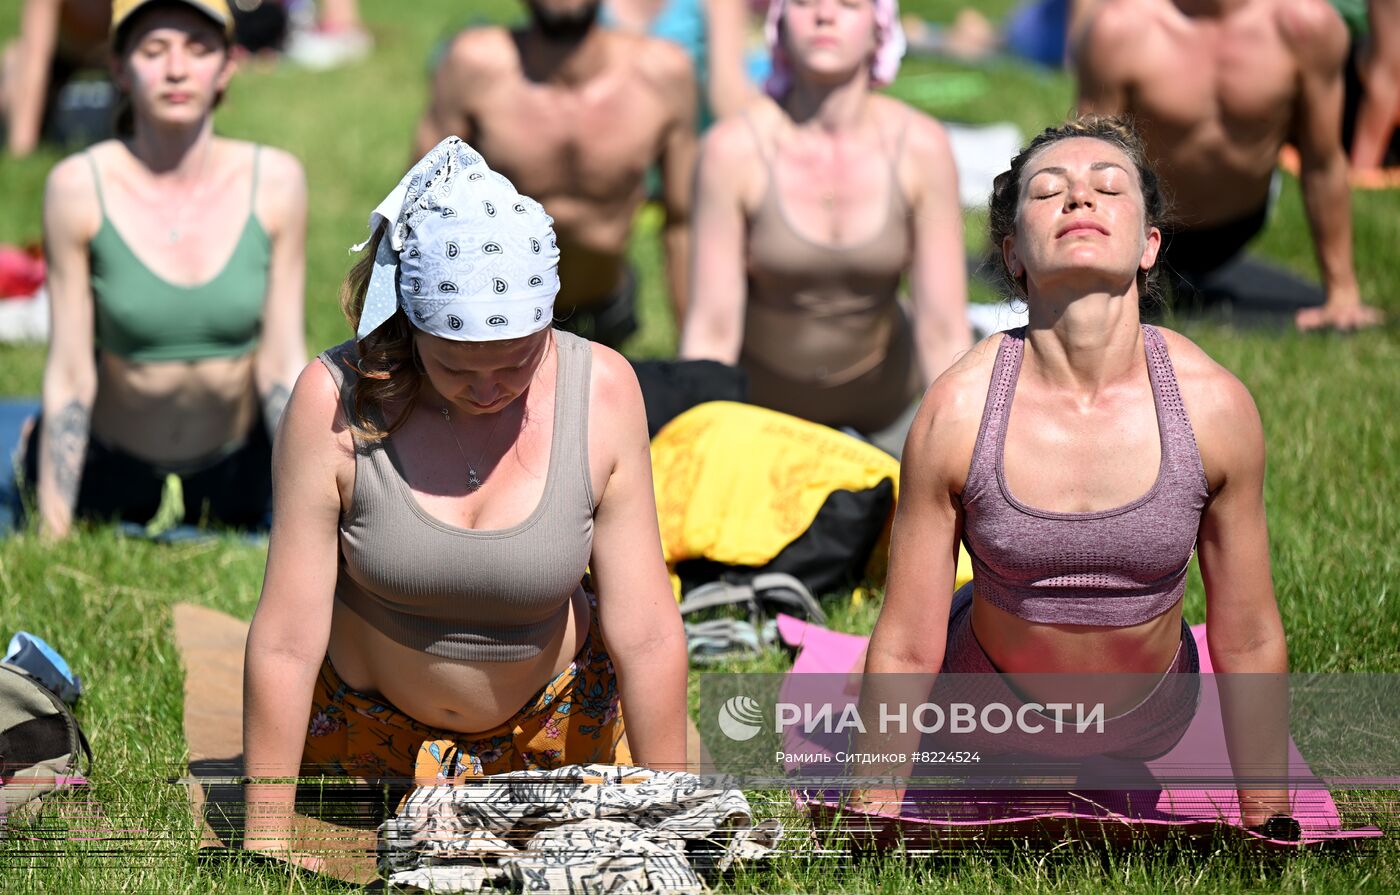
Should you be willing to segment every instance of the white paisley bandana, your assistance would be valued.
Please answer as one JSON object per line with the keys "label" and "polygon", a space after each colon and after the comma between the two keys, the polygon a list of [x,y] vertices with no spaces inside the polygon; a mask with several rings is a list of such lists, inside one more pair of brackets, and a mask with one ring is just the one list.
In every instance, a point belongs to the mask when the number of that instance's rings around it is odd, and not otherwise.
{"label": "white paisley bandana", "polygon": [[[378,248],[356,338],[364,339],[401,308],[418,329],[453,341],[494,341],[524,337],[551,325],[554,300],[559,288],[558,267],[559,254],[550,216],[537,201],[519,194],[507,178],[489,168],[478,153],[456,136],[445,139],[417,163],[369,216],[371,235],[383,223],[389,225]],[[369,240],[353,248],[362,250]]]}
{"label": "white paisley bandana", "polygon": [[379,870],[393,887],[430,892],[496,891],[582,893],[707,892],[706,878],[713,879],[737,862],[768,858],[783,833],[776,819],[754,824],[747,798],[739,790],[714,788],[696,775],[626,766],[578,765],[549,770],[510,772],[460,784],[419,787],[408,797],[398,815],[379,828]]}

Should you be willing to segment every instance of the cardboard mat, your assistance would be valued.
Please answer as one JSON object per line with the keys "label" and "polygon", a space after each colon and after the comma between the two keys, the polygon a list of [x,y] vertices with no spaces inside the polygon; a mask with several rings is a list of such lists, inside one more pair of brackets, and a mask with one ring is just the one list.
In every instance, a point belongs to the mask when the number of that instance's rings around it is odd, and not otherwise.
{"label": "cardboard mat", "polygon": [[[243,660],[248,624],[216,610],[179,602],[174,608],[174,635],[185,675],[184,730],[189,750],[190,774],[187,780],[192,809],[202,828],[201,848],[218,849],[239,847],[243,815],[242,786],[235,782],[243,773],[241,728]],[[374,850],[383,794],[370,787],[345,785],[321,792],[298,790],[298,807],[310,813],[297,815],[293,849],[323,857],[326,874],[349,882],[366,883],[377,879]],[[312,817],[310,805],[320,806]]]}
{"label": "cardboard mat", "polygon": [[[201,848],[210,849],[209,855],[239,846],[243,817],[242,786],[235,781],[242,775],[242,702],[243,656],[249,624],[216,610],[180,602],[174,608],[174,636],[185,674],[184,730],[189,750],[190,773],[187,779],[192,809],[202,828]],[[314,791],[309,787],[299,788],[294,850],[323,857],[325,874],[350,882],[365,883],[377,878],[375,859],[376,831],[390,799],[376,787],[344,784]],[[693,756],[702,756],[698,733],[692,722],[688,729],[688,751]]]}

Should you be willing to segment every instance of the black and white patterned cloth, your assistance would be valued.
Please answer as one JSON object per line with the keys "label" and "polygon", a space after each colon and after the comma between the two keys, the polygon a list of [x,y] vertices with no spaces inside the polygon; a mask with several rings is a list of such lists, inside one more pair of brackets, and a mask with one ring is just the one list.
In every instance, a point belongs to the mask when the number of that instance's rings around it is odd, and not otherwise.
{"label": "black and white patterned cloth", "polygon": [[[551,326],[558,283],[559,252],[551,218],[536,200],[518,193],[507,178],[489,168],[479,153],[455,136],[446,138],[416,164],[368,217],[370,234],[385,225],[366,292],[356,337],[363,340],[401,308],[415,328],[452,341],[492,341],[519,338]],[[358,252],[368,240],[352,248]]]}
{"label": "black and white patterned cloth", "polygon": [[407,799],[398,816],[384,823],[379,830],[379,868],[390,884],[412,890],[435,892],[471,892],[502,889],[521,892],[606,893],[661,892],[698,893],[707,891],[706,882],[738,862],[764,859],[783,835],[776,819],[755,824],[746,796],[734,788],[715,788],[697,775],[627,766],[578,765],[545,771],[521,771],[487,777],[461,784],[418,787]]}

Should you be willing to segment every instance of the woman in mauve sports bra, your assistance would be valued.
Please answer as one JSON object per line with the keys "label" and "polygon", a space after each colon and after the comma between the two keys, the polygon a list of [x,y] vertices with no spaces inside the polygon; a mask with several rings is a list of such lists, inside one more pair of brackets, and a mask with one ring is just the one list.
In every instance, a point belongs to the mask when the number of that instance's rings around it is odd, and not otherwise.
{"label": "woman in mauve sports bra", "polygon": [[[597,762],[684,769],[686,646],[660,547],[643,401],[632,367],[618,353],[551,327],[560,258],[549,216],[454,136],[423,158],[372,215],[370,249],[351,273],[342,297],[357,339],[327,350],[297,380],[275,451],[275,510],[266,577],[246,650],[244,741],[249,776],[281,777],[324,772],[405,783]],[[261,783],[249,787],[248,848],[286,855],[290,787]],[[580,585],[587,568],[596,598]]]}
{"label": "woman in mauve sports bra", "polygon": [[[894,99],[873,94],[871,88],[893,81],[904,44],[892,0],[795,0],[771,5],[768,32],[775,65],[768,98],[750,105],[743,114],[717,123],[706,136],[698,175],[692,278],[692,304],[683,324],[680,356],[742,365],[749,377],[751,402],[834,427],[851,427],[897,456],[922,391],[972,341],[966,318],[966,284],[956,174],[946,136],[940,124]],[[911,309],[904,308],[898,292],[905,273],[910,276]]]}
{"label": "woman in mauve sports bra", "polygon": [[113,76],[130,109],[117,124],[123,135],[63,160],[49,175],[43,218],[53,324],[42,390],[42,416],[28,439],[26,479],[36,489],[40,525],[51,538],[67,535],[74,517],[148,522],[161,508],[171,474],[183,481],[184,522],[262,525],[269,506],[271,438],[296,376],[307,360],[302,320],[306,192],[301,164],[285,152],[213,135],[213,112],[235,69],[229,55],[233,20],[225,1],[119,0],[112,9]]}
{"label": "woman in mauve sports bra", "polygon": [[[963,357],[931,387],[911,430],[904,458],[887,593],[866,656],[870,699],[899,672],[974,673],[996,702],[1047,701],[1046,680],[1017,679],[1018,673],[1140,673],[1104,692],[1108,722],[1096,752],[1144,761],[1166,752],[1178,741],[1196,708],[1199,663],[1193,639],[1182,619],[1182,592],[1193,547],[1197,551],[1206,591],[1210,656],[1216,673],[1286,673],[1286,643],[1271,581],[1263,496],[1264,448],[1260,418],[1247,388],[1186,338],[1139,322],[1139,299],[1153,287],[1164,202],[1136,134],[1120,120],[1085,118],[1042,133],[996,179],[990,207],[990,234],[1013,288],[1029,305],[1029,326],[992,336]],[[1277,690],[1255,690],[1246,702],[1221,685],[1234,765],[1267,774],[1286,768],[1286,709]],[[1244,822],[1255,826],[1289,810],[1286,792],[1241,787]],[[1020,736],[1016,726],[990,748],[1060,754],[1063,741],[1049,736]],[[951,586],[959,541],[973,557],[975,579],[955,596]],[[889,807],[900,793],[868,793],[870,804]]]}

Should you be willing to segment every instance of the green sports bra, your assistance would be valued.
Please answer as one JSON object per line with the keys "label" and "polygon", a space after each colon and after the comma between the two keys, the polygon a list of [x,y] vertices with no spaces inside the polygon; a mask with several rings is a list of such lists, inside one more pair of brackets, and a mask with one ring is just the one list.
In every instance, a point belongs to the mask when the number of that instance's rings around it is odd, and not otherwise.
{"label": "green sports bra", "polygon": [[259,147],[255,147],[249,217],[226,264],[212,279],[195,286],[178,286],[153,273],[134,253],[106,216],[97,166],[88,153],[102,214],[101,226],[90,243],[91,285],[95,303],[96,342],[99,348],[135,362],[184,361],[244,355],[253,349],[260,334],[269,271],[270,241],[252,209],[258,181]]}

